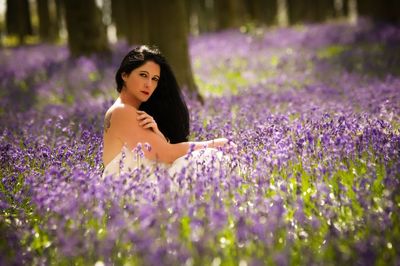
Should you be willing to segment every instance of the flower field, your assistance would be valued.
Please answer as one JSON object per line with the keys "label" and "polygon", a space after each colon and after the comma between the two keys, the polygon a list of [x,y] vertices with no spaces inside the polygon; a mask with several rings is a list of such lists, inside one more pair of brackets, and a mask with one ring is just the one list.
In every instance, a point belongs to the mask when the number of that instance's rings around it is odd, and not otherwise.
{"label": "flower field", "polygon": [[[116,97],[114,74],[123,56],[130,49],[124,44],[114,45],[112,58],[104,59],[98,57],[70,59],[67,47],[44,45],[0,50],[0,265],[323,265],[397,265],[400,257],[400,28],[388,25],[374,25],[363,21],[356,25],[334,24],[309,25],[282,29],[259,29],[244,33],[237,31],[204,34],[190,39],[190,51],[195,78],[205,102],[203,106],[186,94],[191,116],[191,139],[198,140],[224,136],[232,140],[238,147],[224,151],[230,162],[220,167],[215,163],[186,167],[179,175],[172,177],[161,167],[151,174],[145,166],[129,176],[102,179],[102,134],[104,113]],[[154,173],[155,179],[147,178]]]}

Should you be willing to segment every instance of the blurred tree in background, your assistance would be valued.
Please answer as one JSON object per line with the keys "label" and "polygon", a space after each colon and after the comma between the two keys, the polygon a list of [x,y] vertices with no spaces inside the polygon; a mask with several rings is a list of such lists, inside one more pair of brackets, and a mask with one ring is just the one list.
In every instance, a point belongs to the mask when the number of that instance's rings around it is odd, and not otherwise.
{"label": "blurred tree in background", "polygon": [[[359,16],[366,16],[375,21],[380,21],[392,23],[400,23],[400,0],[383,0],[379,1],[369,0],[197,0],[181,0],[179,6],[184,6],[183,15],[176,4],[162,1],[149,2],[144,0],[90,0],[86,1],[64,0],[6,0],[5,23],[5,27],[1,44],[5,43],[4,39],[10,36],[18,37],[19,42],[13,44],[21,45],[26,44],[26,36],[37,36],[41,42],[55,42],[61,38],[66,37],[74,54],[78,55],[99,52],[107,49],[110,36],[104,38],[104,34],[108,28],[114,28],[116,33],[112,40],[125,40],[130,44],[147,43],[155,39],[150,37],[155,32],[161,32],[174,24],[177,29],[182,28],[176,24],[181,24],[187,28],[185,38],[190,34],[198,34],[232,28],[238,28],[249,23],[253,23],[256,27],[282,25],[279,13],[283,11],[288,18],[290,25],[302,23],[322,22],[334,19],[345,19],[355,13]],[[163,17],[168,17],[168,23],[155,23],[154,19],[160,21]],[[111,23],[104,23],[104,16],[111,16]],[[78,37],[77,24],[83,37]],[[111,8],[102,8],[98,5],[109,5]],[[59,36],[62,31],[67,32],[64,36]],[[153,28],[155,24],[160,28]],[[168,41],[175,42],[172,38]],[[79,46],[84,47],[80,51]]]}
{"label": "blurred tree in background", "polygon": [[7,0],[6,5],[7,8],[6,13],[6,24],[7,34],[13,35],[17,35],[19,42],[19,46],[25,44],[25,38],[29,35],[33,34],[30,9],[29,4],[30,4],[28,0]]}
{"label": "blurred tree in background", "polygon": [[288,0],[289,14],[289,19],[291,23],[312,22],[321,22],[325,20],[333,18],[335,8],[334,7],[334,1],[320,0],[305,0],[301,1],[295,0]]}
{"label": "blurred tree in background", "polygon": [[149,35],[148,24],[148,16],[145,5],[146,1],[142,0],[111,0],[111,7],[112,19],[115,24],[118,39],[124,39],[130,44],[134,44],[147,43],[149,38],[148,33]]}
{"label": "blurred tree in background", "polygon": [[235,28],[239,27],[244,24],[248,17],[247,11],[245,7],[245,1],[241,0],[219,0],[214,2],[214,7],[216,11],[217,17],[217,30],[221,30],[231,28]]}
{"label": "blurred tree in background", "polygon": [[78,0],[65,0],[64,3],[66,24],[68,35],[68,44],[72,56],[88,55],[92,53],[105,53],[109,51],[109,47],[106,32],[106,28],[102,21],[102,16],[99,9],[96,5],[94,0],[88,0],[84,1]]}
{"label": "blurred tree in background", "polygon": [[[56,41],[59,29],[59,25],[56,19],[57,15],[55,6],[56,2],[49,2],[49,0],[37,0],[37,10],[39,22],[39,31],[40,39],[45,42],[51,42],[51,43]],[[60,4],[60,2],[57,3]]]}
{"label": "blurred tree in background", "polygon": [[376,21],[384,21],[392,23],[400,23],[400,0],[383,0],[379,1],[373,0],[362,0],[357,2],[358,7],[358,11],[360,15],[369,17]]}
{"label": "blurred tree in background", "polygon": [[[125,41],[131,45],[144,44],[157,45],[166,56],[175,69],[179,83],[190,91],[197,93],[192,73],[188,50],[188,36],[203,33],[234,28],[239,28],[246,31],[256,28],[268,26],[284,26],[296,24],[320,22],[338,19],[356,22],[357,16],[365,16],[370,18],[374,21],[380,21],[392,23],[400,23],[400,1],[396,0],[253,0],[177,0],[166,1],[158,0],[152,1],[138,0],[6,0],[5,23],[1,22],[0,25],[5,24],[4,33],[0,37],[0,46],[23,45],[35,42],[27,42],[29,36],[36,36],[36,42],[62,42],[67,41],[72,56],[88,55],[94,53],[107,53],[109,49],[109,42]],[[17,37],[18,42],[6,42],[9,37]]]}
{"label": "blurred tree in background", "polygon": [[247,0],[246,3],[250,17],[251,21],[253,22],[257,25],[273,25],[277,23],[277,1],[275,0]]}
{"label": "blurred tree in background", "polygon": [[216,23],[216,15],[213,3],[213,0],[186,0],[187,15],[189,32],[193,34],[197,34],[207,32],[215,31],[217,26]]}

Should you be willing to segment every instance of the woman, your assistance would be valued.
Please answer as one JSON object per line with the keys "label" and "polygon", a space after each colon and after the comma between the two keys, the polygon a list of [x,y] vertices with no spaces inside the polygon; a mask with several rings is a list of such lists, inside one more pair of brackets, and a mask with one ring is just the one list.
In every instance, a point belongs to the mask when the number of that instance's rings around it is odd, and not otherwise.
{"label": "woman", "polygon": [[[117,174],[134,169],[141,163],[148,163],[159,162],[170,165],[179,158],[184,157],[189,151],[221,147],[227,144],[228,140],[224,138],[220,138],[208,141],[196,142],[188,142],[189,128],[189,114],[175,77],[170,67],[165,59],[157,49],[146,46],[140,46],[129,52],[123,60],[116,74],[117,90],[120,96],[108,110],[105,115],[103,142],[103,161],[105,168],[103,175]],[[149,143],[149,148],[143,148],[144,158],[139,162],[138,157],[131,151],[139,145]]]}

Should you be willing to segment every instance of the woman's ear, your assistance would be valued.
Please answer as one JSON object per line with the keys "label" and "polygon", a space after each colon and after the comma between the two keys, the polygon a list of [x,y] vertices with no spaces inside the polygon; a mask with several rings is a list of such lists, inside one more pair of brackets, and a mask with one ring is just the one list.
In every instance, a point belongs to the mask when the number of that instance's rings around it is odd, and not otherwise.
{"label": "woman's ear", "polygon": [[128,74],[124,72],[121,74],[121,76],[124,82],[125,80],[125,83],[128,77]]}

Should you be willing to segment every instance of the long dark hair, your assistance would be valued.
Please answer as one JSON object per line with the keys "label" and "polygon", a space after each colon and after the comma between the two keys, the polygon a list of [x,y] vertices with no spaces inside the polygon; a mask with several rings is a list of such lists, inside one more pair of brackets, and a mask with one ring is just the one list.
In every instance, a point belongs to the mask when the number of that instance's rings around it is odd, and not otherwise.
{"label": "long dark hair", "polygon": [[154,118],[160,131],[169,139],[171,143],[177,143],[187,141],[189,133],[189,112],[174,74],[170,66],[167,62],[165,58],[157,48],[144,45],[135,48],[128,53],[123,59],[115,77],[117,86],[117,91],[120,93],[124,85],[122,77],[123,73],[129,74],[135,69],[149,61],[153,61],[160,66],[160,78],[157,87],[149,99],[141,104],[139,109],[146,112]]}

